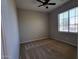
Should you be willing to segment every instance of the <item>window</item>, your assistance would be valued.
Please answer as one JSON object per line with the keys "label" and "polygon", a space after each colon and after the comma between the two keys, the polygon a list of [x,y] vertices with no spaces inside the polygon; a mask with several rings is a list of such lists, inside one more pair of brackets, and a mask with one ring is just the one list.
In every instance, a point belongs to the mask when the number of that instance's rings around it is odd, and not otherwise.
{"label": "window", "polygon": [[75,8],[74,8],[59,14],[58,17],[58,24],[59,22],[58,27],[58,31],[65,32],[78,32],[78,7],[77,7]]}

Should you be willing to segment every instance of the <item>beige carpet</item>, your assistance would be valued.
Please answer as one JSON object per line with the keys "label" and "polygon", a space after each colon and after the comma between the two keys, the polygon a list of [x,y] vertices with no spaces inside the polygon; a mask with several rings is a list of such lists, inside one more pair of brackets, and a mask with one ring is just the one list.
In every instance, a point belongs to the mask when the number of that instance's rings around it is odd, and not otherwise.
{"label": "beige carpet", "polygon": [[20,52],[21,50],[20,57],[22,59],[77,59],[77,50],[76,49],[78,48],[76,48],[64,43],[62,43],[58,41],[47,39],[42,40],[33,42],[25,43],[26,44],[21,44],[21,48]]}

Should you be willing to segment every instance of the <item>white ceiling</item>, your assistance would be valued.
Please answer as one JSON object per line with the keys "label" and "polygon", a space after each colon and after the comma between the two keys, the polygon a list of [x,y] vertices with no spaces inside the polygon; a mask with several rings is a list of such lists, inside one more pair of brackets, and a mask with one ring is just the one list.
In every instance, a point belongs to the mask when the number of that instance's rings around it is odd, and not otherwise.
{"label": "white ceiling", "polygon": [[53,6],[54,5],[49,5],[48,7],[50,8],[46,9],[46,8],[42,6],[43,7],[37,7],[42,3],[35,1],[37,0],[16,0],[16,1],[17,8],[25,9],[38,11],[45,12],[47,12],[53,10],[55,8],[56,8],[61,5],[67,2],[68,1],[70,0],[50,0],[51,4],[52,2],[55,3],[57,4]]}

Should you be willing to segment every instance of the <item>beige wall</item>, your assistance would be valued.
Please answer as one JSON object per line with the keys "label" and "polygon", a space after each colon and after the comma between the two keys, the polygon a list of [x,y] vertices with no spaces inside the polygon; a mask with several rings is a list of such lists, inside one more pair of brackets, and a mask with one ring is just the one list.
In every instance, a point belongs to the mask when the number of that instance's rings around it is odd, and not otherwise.
{"label": "beige wall", "polygon": [[17,18],[16,11],[16,7],[15,0],[1,0],[1,10],[2,8],[1,13],[1,24],[2,28],[1,26],[2,32],[2,36],[3,40],[2,44],[4,45],[2,45],[5,51],[2,52],[6,53],[5,56],[1,55],[3,57],[5,57],[5,59],[19,59],[19,40],[18,27]]}
{"label": "beige wall", "polygon": [[56,9],[51,11],[49,14],[49,30],[50,38],[54,38],[54,39],[68,43],[72,45],[77,46],[78,37],[78,33],[74,33],[62,32],[58,32],[58,14],[70,9],[78,6],[77,3],[78,5],[77,0],[72,0],[74,1],[70,1],[66,3],[58,8],[56,8]]}
{"label": "beige wall", "polygon": [[28,42],[41,39],[48,37],[48,19],[47,14],[39,12],[33,11],[32,11],[28,10],[30,11],[26,10],[18,9],[18,16],[19,20],[18,18],[19,24],[20,38],[21,42]]}

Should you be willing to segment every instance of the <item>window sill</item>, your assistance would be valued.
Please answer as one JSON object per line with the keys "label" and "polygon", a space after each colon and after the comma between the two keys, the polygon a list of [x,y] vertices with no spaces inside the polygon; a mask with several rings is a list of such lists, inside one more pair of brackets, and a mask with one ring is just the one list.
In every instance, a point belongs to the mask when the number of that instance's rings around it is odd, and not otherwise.
{"label": "window sill", "polygon": [[74,34],[78,34],[78,32],[70,32],[58,31],[59,33],[63,33]]}

